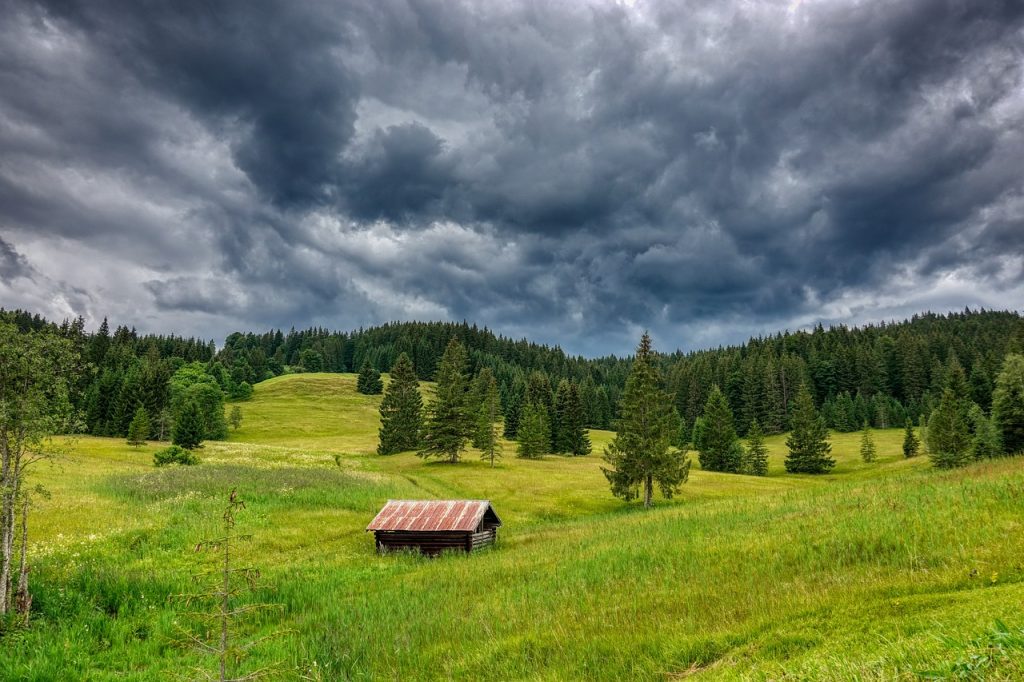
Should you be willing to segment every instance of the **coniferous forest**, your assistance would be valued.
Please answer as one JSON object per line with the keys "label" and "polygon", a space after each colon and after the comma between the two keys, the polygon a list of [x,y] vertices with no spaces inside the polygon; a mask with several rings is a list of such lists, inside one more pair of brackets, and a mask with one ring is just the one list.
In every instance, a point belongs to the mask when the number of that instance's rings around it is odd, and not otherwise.
{"label": "coniferous forest", "polygon": [[[2,311],[0,316],[23,331],[48,328],[69,339],[81,363],[72,388],[72,402],[82,416],[81,431],[95,435],[126,436],[139,406],[147,412],[151,438],[166,438],[183,403],[194,399],[208,419],[206,438],[222,438],[228,428],[220,416],[224,401],[246,399],[257,382],[289,372],[388,372],[403,352],[411,359],[418,380],[433,381],[447,343],[455,337],[467,351],[467,372],[471,378],[487,367],[495,377],[506,422],[504,435],[514,439],[520,412],[529,400],[543,403],[549,428],[558,422],[557,390],[577,392],[585,427],[612,428],[632,358],[607,357],[592,359],[569,356],[559,348],[503,337],[468,323],[394,323],[345,333],[323,329],[233,333],[218,347],[212,340],[141,334],[128,327],[86,329],[82,318],[55,323],[23,311]],[[1024,348],[1024,321],[1018,313],[967,310],[955,314],[918,314],[908,320],[852,328],[839,326],[753,338],[743,345],[654,355],[682,421],[679,442],[692,442],[693,429],[715,387],[721,391],[734,418],[735,432],[745,437],[755,421],[764,435],[789,431],[799,388],[806,386],[827,427],[840,432],[900,426],[926,418],[938,407],[952,376],[965,396],[987,413],[1005,354]],[[567,448],[565,438],[551,432],[552,452]]]}

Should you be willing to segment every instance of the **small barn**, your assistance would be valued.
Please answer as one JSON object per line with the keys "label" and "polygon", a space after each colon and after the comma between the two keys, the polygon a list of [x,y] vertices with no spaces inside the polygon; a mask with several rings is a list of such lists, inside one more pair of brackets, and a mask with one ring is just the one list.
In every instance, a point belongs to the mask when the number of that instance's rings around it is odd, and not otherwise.
{"label": "small barn", "polygon": [[468,552],[495,543],[498,529],[502,523],[488,500],[389,500],[365,530],[374,532],[378,552],[402,549],[415,549],[427,555],[436,555],[446,550],[460,550]]}

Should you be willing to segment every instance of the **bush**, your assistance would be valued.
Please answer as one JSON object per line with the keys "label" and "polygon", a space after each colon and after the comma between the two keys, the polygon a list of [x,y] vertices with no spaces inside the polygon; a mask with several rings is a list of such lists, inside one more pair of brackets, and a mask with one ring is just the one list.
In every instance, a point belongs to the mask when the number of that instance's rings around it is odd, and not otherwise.
{"label": "bush", "polygon": [[171,464],[190,465],[198,464],[199,460],[195,453],[176,445],[174,445],[159,451],[154,454],[154,462],[155,466],[159,467]]}

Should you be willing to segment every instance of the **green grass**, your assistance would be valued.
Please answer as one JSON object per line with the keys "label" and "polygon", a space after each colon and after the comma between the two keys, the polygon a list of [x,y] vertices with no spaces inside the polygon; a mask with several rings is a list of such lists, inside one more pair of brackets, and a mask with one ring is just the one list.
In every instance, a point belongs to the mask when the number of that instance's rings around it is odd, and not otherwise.
{"label": "green grass", "polygon": [[[927,673],[951,678],[1022,679],[1021,630],[1024,626],[1024,467],[1019,459],[982,462],[958,472],[935,472],[925,458],[903,459],[900,429],[874,432],[880,460],[868,466],[858,459],[859,434],[834,434],[835,472],[819,477],[785,475],[783,437],[769,437],[770,476],[759,478],[694,471],[680,496],[649,511],[610,497],[598,454],[612,434],[593,431],[594,456],[516,460],[512,443],[494,469],[471,450],[461,464],[425,463],[411,453],[376,457],[376,398],[354,394],[354,375],[297,375],[264,382],[243,406],[245,425],[225,443],[207,443],[198,467],[155,469],[150,464],[155,444],[138,450],[112,439],[79,438],[56,466],[41,464],[32,475],[54,494],[40,503],[33,521],[35,625],[3,637],[2,679],[139,680],[183,676],[208,661],[180,642],[179,626],[190,621],[172,595],[189,590],[189,576],[204,559],[190,550],[215,530],[227,492],[236,485],[249,506],[239,517],[241,531],[254,534],[241,559],[263,568],[265,587],[255,598],[285,605],[280,619],[253,623],[253,631],[287,630],[254,651],[249,667],[280,660],[293,669],[318,670],[323,679],[758,679],[911,680]],[[467,557],[377,556],[364,526],[388,497],[478,497],[491,499],[505,522],[498,547]]]}

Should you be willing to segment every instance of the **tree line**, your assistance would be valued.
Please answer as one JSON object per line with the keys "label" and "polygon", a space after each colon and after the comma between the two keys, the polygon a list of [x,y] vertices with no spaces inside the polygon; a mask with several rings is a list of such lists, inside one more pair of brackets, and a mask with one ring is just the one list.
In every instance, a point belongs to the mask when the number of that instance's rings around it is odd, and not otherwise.
{"label": "tree line", "polygon": [[[449,340],[456,338],[466,351],[466,374],[474,378],[485,367],[494,376],[504,418],[505,437],[516,438],[524,415],[530,432],[543,431],[545,417],[552,449],[572,449],[570,445],[554,443],[557,395],[563,380],[578,393],[585,427],[610,429],[616,419],[633,358],[606,357],[593,359],[569,356],[559,348],[507,338],[467,323],[396,323],[348,332],[333,332],[322,328],[230,334],[219,351],[213,342],[174,336],[141,335],[121,325],[112,332],[105,321],[96,332],[87,332],[81,317],[58,325],[24,311],[0,311],[0,317],[25,331],[48,329],[69,340],[80,362],[69,398],[82,416],[82,430],[95,435],[126,436],[140,405],[145,409],[151,438],[169,438],[181,402],[175,400],[173,376],[187,365],[200,366],[220,391],[222,401],[246,399],[255,383],[287,372],[310,371],[379,373],[388,371],[403,352],[410,360],[418,381],[435,380]],[[694,430],[715,385],[733,414],[736,434],[746,437],[755,425],[762,435],[791,430],[799,390],[805,386],[828,429],[856,432],[866,422],[876,429],[903,425],[908,418],[918,424],[938,407],[948,375],[963,370],[970,399],[987,413],[1001,361],[1008,352],[1024,350],[1024,321],[1016,312],[966,311],[959,313],[914,315],[910,320],[851,328],[842,325],[751,339],[742,345],[686,353],[652,354],[650,361],[658,369],[681,418],[677,445],[694,441]],[[218,439],[226,432],[209,405],[212,395],[196,396],[206,402],[211,424],[205,436]]]}

